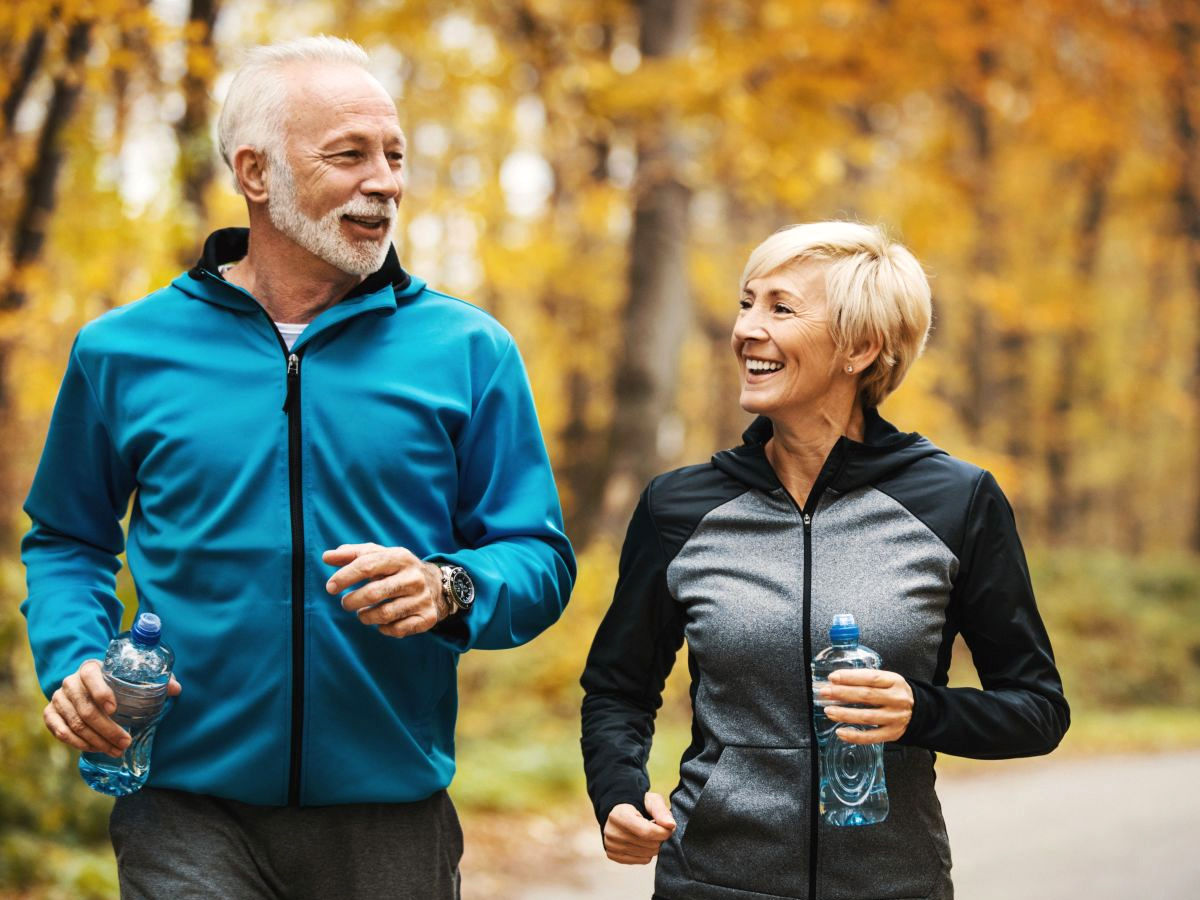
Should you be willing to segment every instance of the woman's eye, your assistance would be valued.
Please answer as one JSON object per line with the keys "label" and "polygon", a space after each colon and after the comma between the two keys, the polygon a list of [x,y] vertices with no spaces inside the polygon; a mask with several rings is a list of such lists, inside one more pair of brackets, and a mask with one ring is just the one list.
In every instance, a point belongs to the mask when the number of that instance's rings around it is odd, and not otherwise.
{"label": "woman's eye", "polygon": [[790,307],[780,303],[776,303],[774,309],[777,314],[787,315],[793,313]]}
{"label": "woman's eye", "polygon": [[748,309],[752,306],[751,301],[747,298],[741,298],[739,301],[739,308],[743,310]]}

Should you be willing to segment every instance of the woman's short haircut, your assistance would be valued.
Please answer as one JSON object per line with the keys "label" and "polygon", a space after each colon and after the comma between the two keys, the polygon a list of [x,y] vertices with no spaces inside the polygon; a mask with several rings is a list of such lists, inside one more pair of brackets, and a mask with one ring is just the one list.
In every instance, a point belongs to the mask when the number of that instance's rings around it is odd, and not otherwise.
{"label": "woman's short haircut", "polygon": [[[276,160],[283,159],[283,144],[286,133],[289,100],[287,70],[294,65],[353,65],[368,71],[370,59],[359,45],[349,40],[325,35],[320,35],[251,49],[229,86],[218,120],[219,153],[233,172],[233,153],[241,146],[248,145]],[[235,174],[234,187],[241,193]]]}
{"label": "woman's short haircut", "polygon": [[865,406],[876,407],[900,384],[912,363],[922,354],[931,322],[931,289],[922,267],[910,251],[887,236],[881,228],[843,221],[829,221],[788,226],[770,236],[751,252],[738,287],[743,292],[748,281],[784,268],[815,262],[824,266],[831,334],[839,351],[876,339],[882,344],[881,352],[860,377],[860,395]]}

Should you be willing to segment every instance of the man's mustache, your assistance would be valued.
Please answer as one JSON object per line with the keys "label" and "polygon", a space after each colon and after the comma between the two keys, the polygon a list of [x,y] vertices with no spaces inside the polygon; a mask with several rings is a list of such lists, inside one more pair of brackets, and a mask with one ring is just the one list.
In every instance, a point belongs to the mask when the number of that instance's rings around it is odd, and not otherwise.
{"label": "man's mustache", "polygon": [[356,198],[339,207],[333,211],[332,215],[336,216],[373,217],[382,217],[390,220],[395,218],[397,211],[397,205],[394,200],[386,200],[374,201],[364,198]]}

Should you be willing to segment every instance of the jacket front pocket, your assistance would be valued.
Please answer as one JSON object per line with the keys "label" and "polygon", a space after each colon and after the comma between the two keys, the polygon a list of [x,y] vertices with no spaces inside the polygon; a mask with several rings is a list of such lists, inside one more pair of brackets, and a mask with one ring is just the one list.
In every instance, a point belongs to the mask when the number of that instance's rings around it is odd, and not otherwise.
{"label": "jacket front pocket", "polygon": [[726,746],[722,752],[685,825],[681,845],[685,862],[695,881],[782,897],[802,898],[807,895],[809,858],[808,815],[810,801],[808,749]]}
{"label": "jacket front pocket", "polygon": [[912,900],[916,898],[940,898],[950,896],[949,849],[940,807],[934,792],[931,755],[925,750],[888,745],[883,756],[889,800],[889,815],[883,822],[866,826],[840,827],[821,824],[818,835],[819,859],[818,896],[825,900]]}

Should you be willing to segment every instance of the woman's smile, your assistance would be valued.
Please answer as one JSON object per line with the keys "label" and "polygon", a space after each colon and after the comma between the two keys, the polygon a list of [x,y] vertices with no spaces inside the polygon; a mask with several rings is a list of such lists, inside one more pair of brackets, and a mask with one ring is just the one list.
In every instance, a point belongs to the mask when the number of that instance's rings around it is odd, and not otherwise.
{"label": "woman's smile", "polygon": [[780,361],[748,356],[745,359],[745,376],[747,384],[757,384],[767,381],[783,369],[786,365]]}

